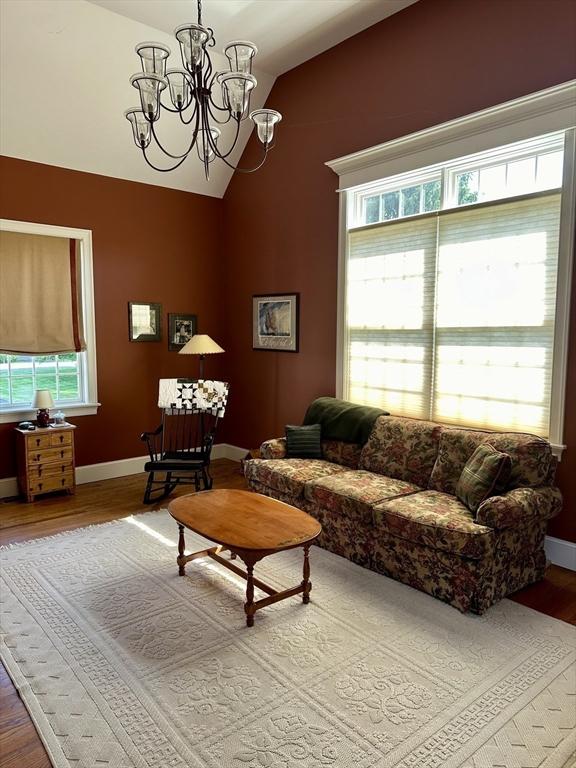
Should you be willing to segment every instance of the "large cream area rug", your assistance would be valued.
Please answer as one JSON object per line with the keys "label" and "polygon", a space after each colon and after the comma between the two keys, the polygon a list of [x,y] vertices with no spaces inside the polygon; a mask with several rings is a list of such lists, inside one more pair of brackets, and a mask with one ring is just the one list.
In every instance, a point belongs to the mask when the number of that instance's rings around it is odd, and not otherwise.
{"label": "large cream area rug", "polygon": [[[364,768],[548,768],[574,765],[576,697],[573,627],[505,600],[481,617],[467,615],[410,588],[363,569],[318,548],[311,548],[312,600],[306,607],[295,597],[257,612],[253,629],[246,628],[243,610],[244,581],[210,560],[188,563],[186,577],[178,577],[175,563],[177,526],[166,512],[154,512],[2,550],[2,658],[27,707],[55,766],[62,768]],[[272,585],[289,587],[301,581],[301,549],[266,558],[255,571]],[[205,541],[189,533],[186,544],[190,550],[205,547]]]}

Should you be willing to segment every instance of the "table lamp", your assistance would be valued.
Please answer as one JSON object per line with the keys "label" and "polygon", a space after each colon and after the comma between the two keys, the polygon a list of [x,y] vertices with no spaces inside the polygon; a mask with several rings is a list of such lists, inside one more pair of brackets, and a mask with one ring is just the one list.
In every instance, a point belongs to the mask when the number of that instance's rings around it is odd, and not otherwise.
{"label": "table lamp", "polygon": [[225,351],[214,341],[207,335],[202,334],[196,334],[179,350],[179,354],[185,354],[198,355],[200,359],[200,379],[204,379],[204,358],[206,355],[222,353]]}
{"label": "table lamp", "polygon": [[44,428],[48,427],[50,420],[49,409],[54,407],[54,402],[50,390],[36,390],[34,396],[32,407],[37,409],[37,417],[36,421],[38,426]]}

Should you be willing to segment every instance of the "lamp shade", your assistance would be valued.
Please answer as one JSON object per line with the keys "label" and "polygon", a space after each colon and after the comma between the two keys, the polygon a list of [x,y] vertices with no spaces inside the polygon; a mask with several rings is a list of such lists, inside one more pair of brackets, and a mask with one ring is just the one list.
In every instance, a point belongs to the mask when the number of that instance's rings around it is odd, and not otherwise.
{"label": "lamp shade", "polygon": [[38,409],[49,409],[54,407],[54,402],[50,390],[35,390],[34,397],[32,407]]}
{"label": "lamp shade", "polygon": [[222,353],[226,350],[221,347],[207,335],[203,334],[196,334],[187,342],[179,352],[179,354],[204,355]]}

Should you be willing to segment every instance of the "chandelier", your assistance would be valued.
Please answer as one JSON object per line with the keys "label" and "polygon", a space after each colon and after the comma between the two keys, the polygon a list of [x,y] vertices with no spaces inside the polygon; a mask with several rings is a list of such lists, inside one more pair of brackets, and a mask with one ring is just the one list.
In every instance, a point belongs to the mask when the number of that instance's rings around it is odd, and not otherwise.
{"label": "chandelier", "polygon": [[[257,47],[249,41],[232,41],[225,46],[224,53],[228,60],[229,70],[221,72],[214,72],[208,49],[216,45],[213,30],[202,25],[202,3],[198,0],[197,23],[182,24],[176,28],[174,34],[179,45],[183,68],[167,68],[167,60],[171,52],[169,47],[161,43],[143,42],[135,49],[141,60],[142,71],[132,76],[130,82],[140,93],[140,108],[127,109],[124,114],[132,127],[134,142],[141,150],[148,165],[157,171],[168,172],[180,166],[195,147],[208,181],[210,164],[217,158],[234,170],[249,173],[257,170],[262,166],[273,143],[275,125],[282,119],[282,114],[272,109],[250,110],[250,97],[258,82],[252,73],[252,61],[257,53]],[[241,123],[249,118],[255,125],[263,154],[254,168],[241,168],[233,165],[228,159],[238,142]],[[157,134],[157,125],[163,110],[173,113],[191,132],[190,142],[183,154],[173,154],[164,147]],[[152,142],[173,162],[170,167],[160,168],[150,160],[147,151]],[[228,123],[234,124],[234,136],[231,146],[224,152],[219,145],[221,130],[217,127]]]}

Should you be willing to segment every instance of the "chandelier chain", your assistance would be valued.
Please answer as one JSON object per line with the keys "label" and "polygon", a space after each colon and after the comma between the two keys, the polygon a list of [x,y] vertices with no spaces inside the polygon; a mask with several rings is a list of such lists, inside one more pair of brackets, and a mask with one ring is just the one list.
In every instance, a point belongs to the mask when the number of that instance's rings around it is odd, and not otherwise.
{"label": "chandelier chain", "polygon": [[197,0],[198,16],[198,24],[202,26],[202,4],[201,0]]}

